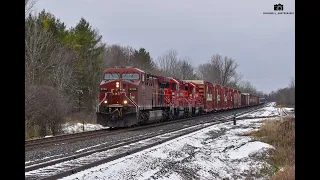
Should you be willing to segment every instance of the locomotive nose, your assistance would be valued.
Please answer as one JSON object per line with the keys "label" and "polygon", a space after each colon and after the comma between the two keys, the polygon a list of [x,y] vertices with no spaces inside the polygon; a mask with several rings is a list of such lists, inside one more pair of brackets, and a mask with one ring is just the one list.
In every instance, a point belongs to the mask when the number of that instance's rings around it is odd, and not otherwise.
{"label": "locomotive nose", "polygon": [[114,92],[112,91],[116,92],[120,90],[121,88],[121,84],[122,86],[121,81],[117,80],[118,81],[111,82],[107,84],[107,85],[111,92]]}

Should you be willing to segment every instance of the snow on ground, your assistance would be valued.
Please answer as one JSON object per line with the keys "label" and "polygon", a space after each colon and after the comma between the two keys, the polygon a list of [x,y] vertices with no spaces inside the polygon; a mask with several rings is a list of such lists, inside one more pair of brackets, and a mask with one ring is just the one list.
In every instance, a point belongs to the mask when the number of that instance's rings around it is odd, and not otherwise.
{"label": "snow on ground", "polygon": [[282,108],[287,112],[294,112],[294,108]]}
{"label": "snow on ground", "polygon": [[[233,125],[233,122],[224,123],[212,126],[181,137],[142,151],[98,166],[75,174],[68,177],[63,178],[64,180],[77,179],[106,179],[110,180],[115,179],[149,179],[171,179],[175,180],[184,179],[244,179],[249,177],[255,179],[264,178],[259,175],[261,167],[268,166],[263,159],[267,156],[266,150],[274,147],[265,143],[257,141],[248,136],[243,136],[243,134],[259,128],[265,118],[252,119],[237,121],[237,125]],[[260,113],[274,112],[271,107],[267,107]]]}
{"label": "snow on ground", "polygon": [[280,116],[280,113],[279,108],[274,107],[275,105],[274,101],[273,103],[271,103],[266,107],[260,109],[256,111],[251,113],[247,113],[240,116],[237,117],[259,118],[259,117],[276,116]]}
{"label": "snow on ground", "polygon": [[[63,133],[68,133],[66,134],[72,133],[83,132],[83,123],[66,123],[62,125],[62,129]],[[102,126],[98,124],[84,124],[84,130],[87,131],[97,130],[105,128],[105,127]]]}

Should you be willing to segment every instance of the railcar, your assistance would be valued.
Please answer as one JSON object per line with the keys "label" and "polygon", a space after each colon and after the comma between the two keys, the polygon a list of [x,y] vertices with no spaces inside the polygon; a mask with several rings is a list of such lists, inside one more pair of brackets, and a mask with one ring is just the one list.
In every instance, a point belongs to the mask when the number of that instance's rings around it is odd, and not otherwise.
{"label": "railcar", "polygon": [[249,95],[251,94],[247,93],[241,93],[241,107],[244,107],[249,106],[249,102],[250,96]]}
{"label": "railcar", "polygon": [[213,111],[214,111],[214,105],[213,96],[214,88],[214,84],[204,80],[185,80],[185,81],[193,83],[197,85],[199,94],[199,102],[202,102],[202,105],[199,106],[199,112],[202,113],[209,113]]}
{"label": "railcar", "polygon": [[251,94],[249,96],[249,106],[253,106],[257,104],[259,104],[259,97]]}
{"label": "railcar", "polygon": [[186,105],[189,110],[188,111],[190,112],[189,116],[194,116],[199,115],[200,104],[198,98],[199,94],[197,89],[198,89],[197,85],[193,83],[185,81],[185,87],[184,98],[186,101]]}
{"label": "railcar", "polygon": [[234,107],[236,108],[240,108],[241,106],[241,92],[240,91],[235,89],[234,96]]}

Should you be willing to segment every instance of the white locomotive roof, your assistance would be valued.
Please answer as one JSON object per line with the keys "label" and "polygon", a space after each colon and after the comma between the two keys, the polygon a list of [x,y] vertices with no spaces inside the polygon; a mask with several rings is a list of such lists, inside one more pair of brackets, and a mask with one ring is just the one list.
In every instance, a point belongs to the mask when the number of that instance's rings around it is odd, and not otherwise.
{"label": "white locomotive roof", "polygon": [[144,71],[138,68],[134,68],[137,70],[143,73],[144,73]]}
{"label": "white locomotive roof", "polygon": [[179,83],[175,78],[171,77],[170,78],[177,83]]}
{"label": "white locomotive roof", "polygon": [[197,84],[204,84],[204,80],[185,80],[183,81],[191,82]]}
{"label": "white locomotive roof", "polygon": [[195,83],[191,82],[188,82],[194,87],[196,87]]}

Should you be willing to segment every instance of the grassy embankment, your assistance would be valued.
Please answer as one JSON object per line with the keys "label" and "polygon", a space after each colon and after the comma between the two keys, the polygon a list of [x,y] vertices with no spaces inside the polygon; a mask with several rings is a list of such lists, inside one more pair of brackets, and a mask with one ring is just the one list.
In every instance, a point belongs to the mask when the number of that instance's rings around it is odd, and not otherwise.
{"label": "grassy embankment", "polygon": [[261,168],[261,173],[270,176],[270,180],[290,180],[295,179],[295,118],[285,118],[282,120],[268,120],[264,121],[264,123],[258,131],[253,131],[247,135],[253,136],[266,143],[270,144],[276,148],[268,153],[271,155],[267,158],[267,162],[272,166],[268,167]]}

